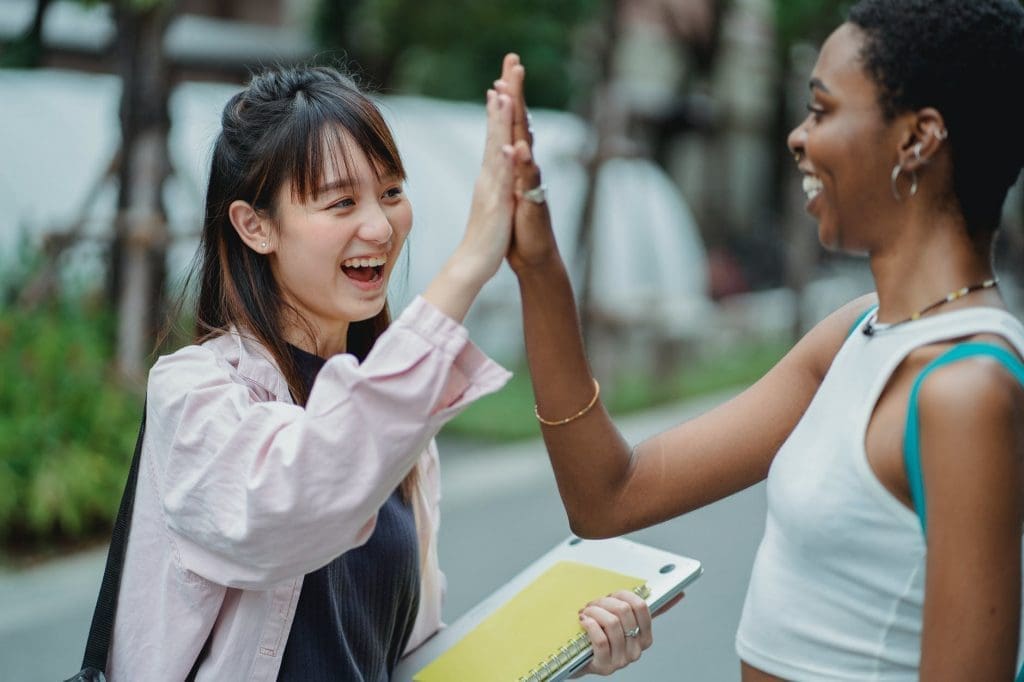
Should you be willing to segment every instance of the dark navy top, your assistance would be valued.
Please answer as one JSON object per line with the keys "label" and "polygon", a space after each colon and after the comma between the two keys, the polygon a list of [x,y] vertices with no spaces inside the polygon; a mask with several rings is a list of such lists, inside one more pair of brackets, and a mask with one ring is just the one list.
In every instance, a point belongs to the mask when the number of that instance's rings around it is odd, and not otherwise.
{"label": "dark navy top", "polygon": [[[419,592],[418,540],[412,508],[396,489],[379,510],[375,530],[365,544],[342,554],[323,567],[305,576],[293,622],[284,651],[278,680],[303,681],[387,682],[408,642],[418,610]],[[306,385],[311,387],[325,360],[294,347],[290,347]]]}

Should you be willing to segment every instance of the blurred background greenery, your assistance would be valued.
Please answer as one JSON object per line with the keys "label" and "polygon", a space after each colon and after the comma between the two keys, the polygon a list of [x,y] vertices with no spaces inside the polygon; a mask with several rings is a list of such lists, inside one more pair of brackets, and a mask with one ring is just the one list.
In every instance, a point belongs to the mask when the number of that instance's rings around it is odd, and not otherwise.
{"label": "blurred background greenery", "polygon": [[354,2],[320,0],[317,4],[313,31],[318,44],[328,51],[345,54],[386,91],[420,94],[447,99],[478,101],[481,97],[481,86],[495,79],[495,67],[506,53],[517,50],[530,71],[526,93],[532,106],[566,109],[584,95],[587,86],[586,67],[576,53],[581,32],[601,16],[602,0],[512,0],[429,2],[409,0],[361,0]]}
{"label": "blurred background greenery", "polygon": [[0,543],[20,556],[45,556],[107,533],[117,510],[139,423],[141,403],[139,393],[118,381],[113,364],[112,327],[114,320],[111,309],[97,295],[81,294],[50,300],[29,310],[12,304],[8,298],[0,308],[0,396]]}

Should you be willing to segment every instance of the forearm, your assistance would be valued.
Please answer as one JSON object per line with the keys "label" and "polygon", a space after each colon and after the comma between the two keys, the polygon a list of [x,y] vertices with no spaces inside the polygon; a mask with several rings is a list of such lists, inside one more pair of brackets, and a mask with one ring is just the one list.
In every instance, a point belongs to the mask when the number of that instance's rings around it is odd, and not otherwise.
{"label": "forearm", "polygon": [[[570,282],[562,261],[555,254],[548,263],[518,272],[523,310],[525,340],[530,371],[539,414],[549,420],[559,420],[574,415],[586,406],[594,394],[595,388],[586,358]],[[603,536],[620,534],[624,530],[615,516],[616,502],[625,489],[631,468],[630,449],[617,430],[599,400],[586,414],[568,423],[554,426],[541,424],[542,433],[572,528],[580,535]]]}
{"label": "forearm", "polygon": [[461,323],[479,292],[493,272],[488,272],[477,256],[463,244],[451,256],[423,293],[422,297],[454,320]]}

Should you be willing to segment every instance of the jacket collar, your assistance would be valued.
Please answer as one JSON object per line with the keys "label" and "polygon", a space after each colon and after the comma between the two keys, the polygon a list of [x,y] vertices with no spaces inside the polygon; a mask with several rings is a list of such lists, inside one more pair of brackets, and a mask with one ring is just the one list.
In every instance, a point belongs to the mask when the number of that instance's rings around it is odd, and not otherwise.
{"label": "jacket collar", "polygon": [[203,344],[211,348],[233,366],[244,380],[266,391],[277,401],[293,402],[288,386],[283,374],[270,352],[255,339],[241,332],[232,325],[228,331]]}

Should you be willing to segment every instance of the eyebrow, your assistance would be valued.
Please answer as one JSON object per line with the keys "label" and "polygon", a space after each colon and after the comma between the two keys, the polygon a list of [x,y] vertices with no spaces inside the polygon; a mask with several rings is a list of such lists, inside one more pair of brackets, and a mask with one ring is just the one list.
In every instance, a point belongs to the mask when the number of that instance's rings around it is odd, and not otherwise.
{"label": "eyebrow", "polygon": [[346,190],[352,189],[354,187],[354,183],[349,178],[342,178],[344,179],[335,180],[327,183],[317,188],[317,195],[321,195],[325,193],[341,189]]}
{"label": "eyebrow", "polygon": [[[326,183],[317,189],[318,195],[337,190],[352,190],[358,183],[348,178],[343,178]],[[380,180],[384,182],[389,182],[396,181],[401,179],[400,175],[396,173],[388,173],[380,176]]]}
{"label": "eyebrow", "polygon": [[830,90],[829,90],[821,80],[815,77],[810,79],[809,83],[809,87],[811,90],[818,89],[827,94],[831,94]]}

